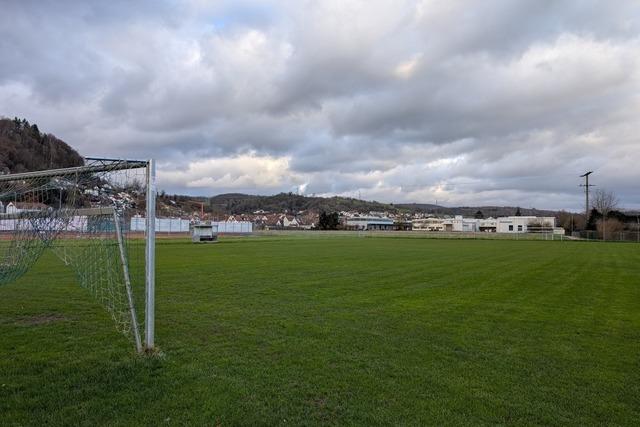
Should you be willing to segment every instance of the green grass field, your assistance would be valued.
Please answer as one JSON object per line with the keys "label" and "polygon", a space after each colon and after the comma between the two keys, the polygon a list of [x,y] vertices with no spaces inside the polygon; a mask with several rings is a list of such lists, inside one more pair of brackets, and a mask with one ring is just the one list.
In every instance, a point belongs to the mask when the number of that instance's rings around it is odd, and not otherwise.
{"label": "green grass field", "polygon": [[633,244],[525,241],[459,241],[422,239],[337,237],[321,239],[256,238],[223,240],[210,246],[162,240],[158,246],[157,340],[162,356],[144,359],[134,354],[132,344],[116,331],[108,314],[77,285],[70,271],[49,253],[20,281],[0,287],[0,425],[216,425],[532,424],[561,425],[640,425],[640,247]]}

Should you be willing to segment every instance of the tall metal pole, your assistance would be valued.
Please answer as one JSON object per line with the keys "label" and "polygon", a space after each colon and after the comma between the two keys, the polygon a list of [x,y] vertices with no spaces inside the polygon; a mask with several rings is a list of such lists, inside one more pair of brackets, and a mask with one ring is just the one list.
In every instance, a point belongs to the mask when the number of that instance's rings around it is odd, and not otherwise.
{"label": "tall metal pole", "polygon": [[585,226],[589,219],[589,187],[594,186],[589,184],[589,175],[593,173],[593,171],[589,171],[579,177],[585,177],[585,184],[583,184],[579,185],[585,188]]}
{"label": "tall metal pole", "polygon": [[148,351],[154,348],[155,318],[155,231],[156,187],[156,180],[155,161],[151,158],[146,166],[147,178],[146,223],[146,245],[145,250],[146,266],[146,276],[145,285],[146,289],[145,332],[145,347]]}

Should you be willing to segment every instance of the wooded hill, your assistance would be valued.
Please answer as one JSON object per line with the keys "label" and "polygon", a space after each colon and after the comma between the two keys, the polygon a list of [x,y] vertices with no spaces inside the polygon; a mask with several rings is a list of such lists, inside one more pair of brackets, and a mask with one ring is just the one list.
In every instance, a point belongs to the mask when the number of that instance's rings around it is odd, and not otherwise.
{"label": "wooded hill", "polygon": [[441,215],[463,215],[469,217],[473,217],[480,211],[484,217],[492,217],[515,215],[519,208],[521,215],[554,216],[559,213],[555,211],[531,209],[505,206],[455,207],[446,207],[430,204],[390,204],[335,196],[326,198],[304,196],[291,193],[284,193],[268,196],[252,195],[236,193],[227,193],[208,198],[182,195],[174,196],[165,195],[160,197],[173,200],[177,205],[184,206],[186,211],[200,209],[196,205],[190,204],[194,201],[203,202],[205,211],[216,215],[233,214],[249,214],[260,210],[275,213],[280,213],[284,212],[295,213],[302,211],[328,212],[355,211],[362,213],[375,212],[401,213],[410,214],[418,212]]}
{"label": "wooded hill", "polygon": [[83,159],[76,151],[63,141],[50,134],[41,133],[36,124],[31,124],[25,119],[14,119],[0,118],[0,174],[13,173],[77,166],[83,164]]}
{"label": "wooded hill", "polygon": [[228,193],[207,198],[182,195],[160,195],[160,200],[173,200],[177,205],[194,207],[188,210],[200,209],[191,202],[202,202],[206,212],[216,215],[233,214],[246,214],[258,211],[264,211],[274,213],[281,213],[285,212],[294,213],[302,211],[329,212],[352,211],[367,212],[372,211],[385,212],[399,212],[400,210],[391,205],[377,202],[373,202],[341,197],[310,197],[289,193],[284,193],[268,196],[251,195],[235,193]]}
{"label": "wooded hill", "polygon": [[441,215],[462,215],[466,217],[475,217],[479,210],[484,218],[492,217],[509,216],[515,215],[519,209],[521,216],[556,216],[559,211],[547,210],[543,210],[532,208],[528,208],[509,206],[476,206],[446,207],[429,204],[397,204],[396,207],[414,212],[422,212]]}

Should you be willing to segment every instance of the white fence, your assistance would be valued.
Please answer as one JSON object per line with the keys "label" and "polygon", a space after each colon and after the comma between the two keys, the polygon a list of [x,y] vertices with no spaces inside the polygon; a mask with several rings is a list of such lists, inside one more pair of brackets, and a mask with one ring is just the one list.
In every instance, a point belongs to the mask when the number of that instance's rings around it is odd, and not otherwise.
{"label": "white fence", "polygon": [[[190,221],[185,219],[173,218],[156,218],[156,232],[175,233],[188,233],[190,230]],[[253,224],[247,221],[233,222],[211,222],[211,225],[217,226],[218,233],[226,233],[245,234],[253,232]],[[145,230],[146,218],[142,217],[135,217],[131,219],[130,230],[143,232]]]}
{"label": "white fence", "polygon": [[[156,232],[165,233],[190,233],[190,221],[185,219],[173,218],[157,218],[155,224]],[[86,232],[89,226],[89,221],[87,216],[75,216],[69,219],[64,220],[64,224],[55,224],[51,222],[47,225],[53,229],[62,229],[68,232]],[[253,224],[247,221],[233,222],[221,222],[211,222],[211,225],[217,226],[218,233],[248,234],[253,232]],[[0,219],[0,231],[12,231],[22,229],[30,229],[34,226],[31,221],[23,219]],[[129,230],[133,232],[144,232],[146,225],[146,218],[142,217],[131,217]]]}
{"label": "white fence", "polygon": [[228,222],[221,221],[219,222],[211,222],[212,225],[218,225],[218,233],[240,233],[245,234],[253,232],[253,225],[250,221]]}
{"label": "white fence", "polygon": [[[185,219],[175,218],[156,218],[155,225],[155,232],[176,233],[188,233],[190,230],[190,221]],[[130,225],[130,231],[139,232],[144,232],[146,227],[146,218],[142,217],[132,217]]]}
{"label": "white fence", "polygon": [[[83,233],[88,231],[90,222],[87,216],[72,216],[74,217],[60,218],[55,218],[49,219],[39,222],[35,219],[30,218],[10,219],[0,219],[0,232],[4,232],[20,230],[32,230],[37,227],[39,230],[44,231],[48,230],[53,231],[76,232]],[[97,223],[94,223],[95,228]]]}

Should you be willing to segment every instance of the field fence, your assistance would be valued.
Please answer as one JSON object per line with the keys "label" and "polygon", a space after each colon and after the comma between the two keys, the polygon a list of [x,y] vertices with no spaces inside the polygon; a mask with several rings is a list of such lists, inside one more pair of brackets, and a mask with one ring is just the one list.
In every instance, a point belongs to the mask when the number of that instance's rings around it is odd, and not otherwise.
{"label": "field fence", "polygon": [[631,242],[640,243],[640,231],[631,231],[611,232],[607,232],[604,236],[601,231],[586,230],[584,231],[575,231],[572,233],[572,237],[577,239],[584,240],[597,240],[601,241],[603,240],[615,242]]}
{"label": "field fence", "polygon": [[478,232],[440,232],[418,231],[363,231],[341,230],[261,230],[253,233],[259,236],[310,238],[349,237],[385,237],[408,238],[451,239],[519,240],[567,240],[572,237],[551,233],[500,233]]}
{"label": "field fence", "polygon": [[[165,234],[189,234],[191,230],[191,226],[195,223],[189,219],[173,218],[156,218],[155,225],[156,233]],[[237,221],[233,222],[219,221],[211,221],[207,222],[217,227],[217,232],[223,234],[249,234],[253,232],[253,223],[246,221]],[[142,217],[132,217],[130,223],[130,230],[136,232],[144,232],[146,224],[146,218]]]}

